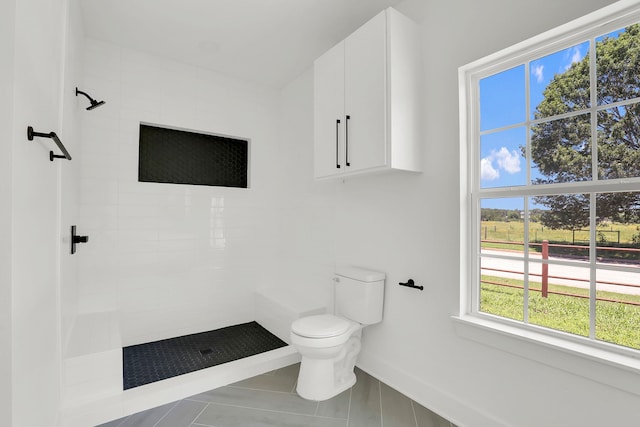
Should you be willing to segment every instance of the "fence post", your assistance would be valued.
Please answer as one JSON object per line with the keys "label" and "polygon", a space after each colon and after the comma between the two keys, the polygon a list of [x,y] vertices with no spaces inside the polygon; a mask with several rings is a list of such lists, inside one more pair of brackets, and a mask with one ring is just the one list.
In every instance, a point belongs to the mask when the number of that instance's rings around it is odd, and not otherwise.
{"label": "fence post", "polygon": [[548,240],[542,240],[542,258],[543,262],[542,267],[542,274],[541,293],[543,298],[547,298],[548,292],[548,264],[543,261],[548,260],[548,248],[549,244]]}

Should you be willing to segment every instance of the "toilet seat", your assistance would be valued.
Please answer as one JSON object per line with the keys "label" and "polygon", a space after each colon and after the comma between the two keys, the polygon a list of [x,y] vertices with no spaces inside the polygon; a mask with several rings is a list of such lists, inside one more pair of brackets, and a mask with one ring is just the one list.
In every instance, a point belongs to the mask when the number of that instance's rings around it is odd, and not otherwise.
{"label": "toilet seat", "polygon": [[291,331],[299,336],[309,338],[326,338],[335,337],[346,333],[354,326],[351,322],[343,318],[328,314],[303,317],[294,321],[291,326]]}

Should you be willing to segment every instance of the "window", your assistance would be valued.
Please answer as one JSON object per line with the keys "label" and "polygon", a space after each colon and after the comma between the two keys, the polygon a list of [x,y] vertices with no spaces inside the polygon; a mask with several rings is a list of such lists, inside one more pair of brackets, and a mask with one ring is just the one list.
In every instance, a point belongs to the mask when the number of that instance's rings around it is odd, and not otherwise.
{"label": "window", "polygon": [[616,5],[460,68],[461,106],[461,157],[463,205],[462,314],[554,337],[638,358],[640,347],[640,9],[626,10]]}

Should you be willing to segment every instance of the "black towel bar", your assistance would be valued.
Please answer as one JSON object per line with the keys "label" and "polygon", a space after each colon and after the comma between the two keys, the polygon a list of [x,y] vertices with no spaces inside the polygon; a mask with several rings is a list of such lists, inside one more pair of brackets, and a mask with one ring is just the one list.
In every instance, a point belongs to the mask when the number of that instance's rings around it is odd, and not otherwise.
{"label": "black towel bar", "polygon": [[27,132],[28,140],[31,141],[36,137],[41,137],[53,139],[57,146],[64,155],[55,155],[51,150],[49,156],[51,162],[56,158],[65,158],[71,160],[72,158],[61,141],[58,137],[55,132],[45,133],[35,132],[31,126],[28,126]]}

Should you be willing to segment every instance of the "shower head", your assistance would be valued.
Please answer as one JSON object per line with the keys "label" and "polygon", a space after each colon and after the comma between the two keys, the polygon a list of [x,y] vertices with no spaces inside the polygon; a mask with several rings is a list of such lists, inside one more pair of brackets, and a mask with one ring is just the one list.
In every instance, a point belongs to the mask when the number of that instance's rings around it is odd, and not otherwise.
{"label": "shower head", "polygon": [[76,91],[75,93],[77,97],[79,93],[80,94],[81,94],[88,98],[91,104],[90,106],[85,109],[90,110],[91,110],[105,104],[105,101],[97,101],[90,96],[86,93],[82,91],[80,91],[76,86]]}
{"label": "shower head", "polygon": [[100,106],[106,103],[104,102],[106,101],[99,101],[91,100],[91,105],[85,109],[90,110],[91,110]]}

